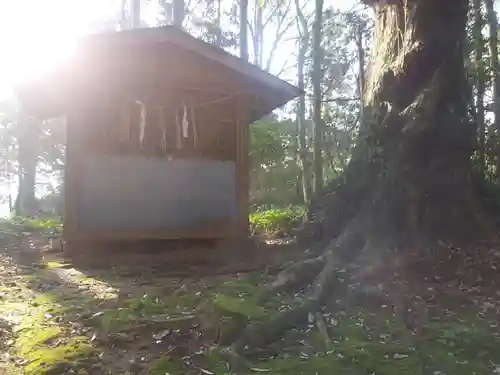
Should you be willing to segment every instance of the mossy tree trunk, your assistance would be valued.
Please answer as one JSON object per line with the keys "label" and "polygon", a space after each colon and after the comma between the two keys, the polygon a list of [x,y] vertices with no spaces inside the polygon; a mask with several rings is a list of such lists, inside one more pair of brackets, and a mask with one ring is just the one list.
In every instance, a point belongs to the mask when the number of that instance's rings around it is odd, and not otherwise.
{"label": "mossy tree trunk", "polygon": [[319,241],[324,245],[320,254],[285,269],[261,295],[261,300],[276,292],[289,291],[297,287],[312,286],[301,307],[283,312],[270,322],[248,325],[234,344],[234,348],[238,353],[242,348],[260,346],[278,338],[283,331],[302,322],[319,308],[333,292],[337,298],[347,283],[339,284],[336,270],[360,269],[360,265],[377,253],[379,259],[388,259],[379,252],[397,249],[403,253],[412,240],[430,235],[442,236],[452,234],[460,226],[459,232],[475,226],[476,210],[471,180],[471,158],[476,130],[467,120],[468,91],[463,56],[468,0],[388,0],[372,4],[376,13],[375,42],[365,90],[366,109],[357,144],[344,177],[325,189],[312,205],[310,218],[321,221]]}
{"label": "mossy tree trunk", "polygon": [[469,214],[470,187],[471,155],[473,151],[475,132],[474,126],[467,120],[468,91],[463,58],[463,48],[466,38],[465,29],[468,5],[468,0],[397,0],[397,5],[375,6],[376,14],[375,43],[366,91],[365,104],[370,111],[361,133],[355,163],[370,164],[372,193],[369,200],[378,205],[377,209],[388,213],[393,225],[397,225],[402,232],[415,230],[427,232],[441,231],[443,223],[448,223]]}

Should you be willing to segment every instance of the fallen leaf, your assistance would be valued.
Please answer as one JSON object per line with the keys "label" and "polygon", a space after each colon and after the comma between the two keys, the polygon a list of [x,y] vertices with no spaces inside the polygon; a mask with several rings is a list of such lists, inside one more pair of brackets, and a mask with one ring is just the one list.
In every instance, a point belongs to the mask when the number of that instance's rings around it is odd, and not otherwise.
{"label": "fallen leaf", "polygon": [[153,335],[153,338],[156,340],[161,340],[167,336],[171,333],[171,330],[167,329]]}
{"label": "fallen leaf", "polygon": [[212,372],[202,368],[200,368],[200,371],[205,374],[210,375],[214,375],[216,374]]}
{"label": "fallen leaf", "polygon": [[408,357],[408,355],[395,353],[393,357],[395,359],[403,359]]}
{"label": "fallen leaf", "polygon": [[309,323],[313,323],[315,319],[315,317],[312,313],[308,313],[308,321]]}

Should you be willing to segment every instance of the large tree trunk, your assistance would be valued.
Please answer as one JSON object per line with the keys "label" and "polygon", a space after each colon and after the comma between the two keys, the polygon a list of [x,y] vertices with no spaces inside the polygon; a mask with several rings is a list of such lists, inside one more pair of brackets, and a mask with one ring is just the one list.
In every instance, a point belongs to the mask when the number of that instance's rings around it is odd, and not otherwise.
{"label": "large tree trunk", "polygon": [[387,260],[391,251],[397,249],[403,254],[409,241],[415,238],[428,238],[428,234],[441,236],[471,228],[477,213],[472,189],[470,157],[473,151],[475,128],[466,120],[467,86],[463,57],[468,0],[397,0],[388,5],[375,4],[376,23],[373,56],[366,85],[365,103],[367,110],[357,143],[344,177],[325,189],[327,195],[316,201],[311,210],[324,213],[316,215],[322,220],[322,243],[326,245],[322,253],[285,269],[260,297],[264,299],[274,293],[312,284],[312,288],[303,305],[287,311],[266,324],[249,324],[232,347],[238,352],[243,348],[263,345],[278,338],[282,331],[302,322],[322,305],[335,289],[337,300],[348,283],[340,283],[336,270],[343,269],[343,278],[357,277],[359,273],[374,258]]}
{"label": "large tree trunk", "polygon": [[369,198],[392,218],[391,226],[399,222],[400,231],[417,230],[427,232],[442,229],[443,224],[450,223],[470,205],[462,200],[470,198],[470,159],[474,144],[474,127],[467,120],[467,84],[463,58],[463,46],[466,40],[467,0],[404,0],[398,5],[377,7],[374,56],[370,69],[366,92],[365,103],[371,112],[361,133],[353,164],[370,164],[371,186],[375,187],[377,199]]}

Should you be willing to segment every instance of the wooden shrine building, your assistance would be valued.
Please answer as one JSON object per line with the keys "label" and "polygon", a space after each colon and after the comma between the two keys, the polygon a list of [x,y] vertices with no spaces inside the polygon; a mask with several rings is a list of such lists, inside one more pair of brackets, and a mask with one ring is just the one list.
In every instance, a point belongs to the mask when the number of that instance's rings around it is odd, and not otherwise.
{"label": "wooden shrine building", "polygon": [[66,145],[64,237],[65,241],[206,238],[213,239],[248,235],[249,149],[249,124],[301,94],[299,89],[238,58],[200,40],[173,26],[139,29],[83,37],[78,43],[75,54],[70,60],[42,77],[19,85],[16,90],[26,114],[43,119],[66,117]]}

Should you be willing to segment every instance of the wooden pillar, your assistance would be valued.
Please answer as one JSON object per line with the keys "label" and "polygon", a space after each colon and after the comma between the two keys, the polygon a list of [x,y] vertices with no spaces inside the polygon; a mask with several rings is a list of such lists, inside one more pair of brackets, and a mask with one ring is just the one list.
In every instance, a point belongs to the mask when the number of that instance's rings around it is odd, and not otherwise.
{"label": "wooden pillar", "polygon": [[250,187],[249,180],[250,167],[249,152],[249,127],[248,104],[245,97],[241,95],[236,97],[237,136],[237,154],[236,158],[237,178],[237,222],[236,235],[245,238],[249,236],[249,191]]}

